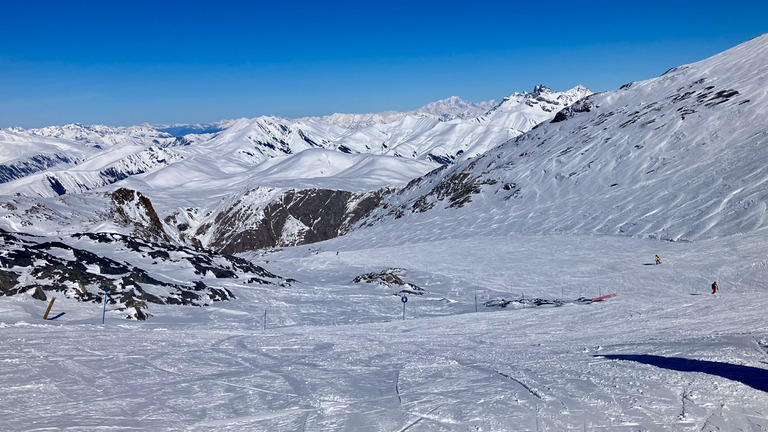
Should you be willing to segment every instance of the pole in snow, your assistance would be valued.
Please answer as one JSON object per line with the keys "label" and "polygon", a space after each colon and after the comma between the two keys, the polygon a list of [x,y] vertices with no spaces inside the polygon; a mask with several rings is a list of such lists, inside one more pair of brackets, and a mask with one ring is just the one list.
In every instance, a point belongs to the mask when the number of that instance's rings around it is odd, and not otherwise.
{"label": "pole in snow", "polygon": [[104,300],[103,309],[102,324],[106,323],[105,322],[105,315],[107,300],[108,288],[105,287],[104,292]]}
{"label": "pole in snow", "polygon": [[52,298],[43,317],[44,320],[47,320],[51,309],[55,301],[56,297],[52,297]]}
{"label": "pole in snow", "polygon": [[405,320],[405,306],[407,302],[408,301],[407,296],[403,296],[402,295],[401,300],[403,304],[403,318],[401,319]]}
{"label": "pole in snow", "polygon": [[476,290],[474,294],[475,306],[475,312],[478,312],[477,294]]}
{"label": "pole in snow", "polygon": [[267,311],[266,308],[264,312],[263,325],[263,330],[266,330],[267,315]]}

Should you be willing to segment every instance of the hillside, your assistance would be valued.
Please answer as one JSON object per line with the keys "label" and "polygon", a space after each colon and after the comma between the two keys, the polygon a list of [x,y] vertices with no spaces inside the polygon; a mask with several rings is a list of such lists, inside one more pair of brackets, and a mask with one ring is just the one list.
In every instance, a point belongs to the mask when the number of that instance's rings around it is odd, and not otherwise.
{"label": "hillside", "polygon": [[765,220],[768,173],[764,161],[768,159],[768,119],[768,99],[763,84],[768,77],[768,36],[763,36],[704,61],[674,68],[659,78],[627,84],[618,90],[590,96],[559,113],[552,121],[543,123],[526,134],[513,139],[479,157],[427,175],[390,198],[368,221],[369,225],[399,219],[401,225],[413,226],[414,236],[440,228],[440,221],[451,220],[449,231],[455,232],[457,226],[473,228],[473,233],[490,234],[500,230],[527,234],[564,233],[625,235],[688,241],[761,231],[767,226]]}

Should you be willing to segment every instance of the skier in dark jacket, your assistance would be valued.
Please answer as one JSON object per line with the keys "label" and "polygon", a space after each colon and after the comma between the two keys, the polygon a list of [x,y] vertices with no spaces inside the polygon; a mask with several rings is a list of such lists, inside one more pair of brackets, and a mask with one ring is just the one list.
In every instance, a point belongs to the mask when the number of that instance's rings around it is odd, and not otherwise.
{"label": "skier in dark jacket", "polygon": [[712,290],[712,294],[716,294],[717,291],[719,287],[718,286],[716,282],[717,281],[713,282],[711,286]]}

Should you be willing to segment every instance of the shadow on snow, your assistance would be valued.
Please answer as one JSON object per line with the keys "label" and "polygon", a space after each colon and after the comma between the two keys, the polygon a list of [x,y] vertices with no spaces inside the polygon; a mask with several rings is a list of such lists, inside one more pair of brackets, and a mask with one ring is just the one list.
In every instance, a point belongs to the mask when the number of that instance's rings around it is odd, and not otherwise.
{"label": "shadow on snow", "polygon": [[599,355],[594,357],[601,357],[609,359],[626,360],[647,364],[662,368],[685,372],[700,372],[718,376],[739,382],[764,392],[768,392],[768,370],[755,367],[720,362],[699,360],[676,357],[667,357],[652,355],[629,355],[616,354],[612,355]]}

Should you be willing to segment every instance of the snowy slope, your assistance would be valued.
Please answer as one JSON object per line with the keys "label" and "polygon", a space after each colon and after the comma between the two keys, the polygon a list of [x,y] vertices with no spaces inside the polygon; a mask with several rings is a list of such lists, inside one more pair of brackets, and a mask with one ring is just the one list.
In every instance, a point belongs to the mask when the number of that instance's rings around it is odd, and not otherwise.
{"label": "snowy slope", "polygon": [[325,149],[308,149],[292,157],[274,158],[256,167],[258,174],[258,183],[263,186],[275,186],[305,188],[323,188],[356,191],[374,190],[387,185],[403,186],[413,179],[435,168],[434,164],[423,161],[408,159],[397,159],[381,155],[361,154],[347,154]]}
{"label": "snowy slope", "polygon": [[[65,314],[52,321],[40,320],[48,303],[19,297],[0,297],[0,413],[3,430],[24,431],[44,428],[253,431],[333,430],[486,431],[639,430],[652,431],[759,430],[767,428],[768,329],[763,318],[768,298],[762,285],[767,251],[764,236],[689,243],[666,242],[610,236],[503,236],[412,242],[391,247],[357,247],[341,238],[315,249],[295,248],[266,255],[256,262],[276,274],[300,280],[291,287],[251,286],[221,279],[215,283],[228,288],[238,300],[217,302],[206,308],[149,305],[150,319],[142,323],[126,320],[123,312],[108,306],[105,326],[101,324],[101,305],[77,302],[59,295],[50,315]],[[426,290],[422,295],[408,295],[404,321],[398,286],[351,282],[358,274],[402,267],[401,278]],[[487,300],[520,300],[524,297],[569,300],[561,307],[517,304],[502,308],[485,307]],[[600,303],[579,304],[575,298],[617,292],[618,296]],[[712,297],[706,289],[716,272],[722,293]],[[651,265],[654,252],[663,256],[663,265]]]}
{"label": "snowy slope", "polygon": [[678,240],[693,240],[746,233],[766,228],[765,218],[768,172],[764,161],[768,159],[768,122],[765,117],[768,105],[764,84],[768,78],[768,36],[764,36],[704,61],[673,69],[661,77],[628,85],[620,90],[593,95],[564,110],[551,122],[543,123],[530,132],[478,157],[427,176],[390,200],[388,209],[383,209],[372,219],[404,217],[402,224],[438,225],[435,220],[462,218],[489,234],[500,225],[519,233],[592,233],[629,235]]}

